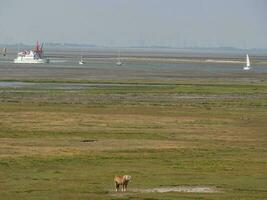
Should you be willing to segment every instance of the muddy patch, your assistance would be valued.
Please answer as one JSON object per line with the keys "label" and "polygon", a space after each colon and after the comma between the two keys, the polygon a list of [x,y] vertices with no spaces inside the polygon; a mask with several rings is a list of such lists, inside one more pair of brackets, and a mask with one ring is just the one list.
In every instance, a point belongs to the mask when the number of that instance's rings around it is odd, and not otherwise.
{"label": "muddy patch", "polygon": [[220,190],[214,186],[177,186],[173,187],[163,187],[147,189],[140,189],[132,190],[133,192],[150,193],[159,193],[176,192],[193,193],[215,193],[220,192]]}
{"label": "muddy patch", "polygon": [[92,143],[97,142],[97,140],[87,139],[83,140],[80,141],[83,143]]}

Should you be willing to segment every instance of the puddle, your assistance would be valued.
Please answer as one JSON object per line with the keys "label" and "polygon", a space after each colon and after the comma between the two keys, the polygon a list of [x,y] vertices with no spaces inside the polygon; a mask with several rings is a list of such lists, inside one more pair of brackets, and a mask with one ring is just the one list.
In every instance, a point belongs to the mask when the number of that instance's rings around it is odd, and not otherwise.
{"label": "puddle", "polygon": [[138,86],[147,87],[153,87],[151,86],[158,87],[162,87],[162,85],[156,85],[158,84],[153,85],[139,84],[138,85],[132,84],[119,84],[113,83],[115,84],[101,83],[32,83],[28,82],[10,81],[0,81],[0,88],[3,87],[18,88],[37,89],[42,89],[47,90],[45,89],[64,90],[79,90],[93,88],[100,88],[119,87],[134,87]]}
{"label": "puddle", "polygon": [[0,83],[0,87],[19,87],[30,86],[34,84],[32,83],[23,82],[9,81],[11,82],[7,81],[1,81]]}
{"label": "puddle", "polygon": [[97,142],[97,140],[86,139],[84,140],[80,141],[83,143],[90,143]]}
{"label": "puddle", "polygon": [[50,63],[54,64],[59,63],[66,63],[67,61],[68,60],[56,59],[50,59],[49,62]]}
{"label": "puddle", "polygon": [[193,193],[214,193],[221,192],[216,187],[212,186],[177,186],[173,187],[163,187],[147,189],[140,189],[130,190],[134,192],[149,193],[159,193],[176,192]]}

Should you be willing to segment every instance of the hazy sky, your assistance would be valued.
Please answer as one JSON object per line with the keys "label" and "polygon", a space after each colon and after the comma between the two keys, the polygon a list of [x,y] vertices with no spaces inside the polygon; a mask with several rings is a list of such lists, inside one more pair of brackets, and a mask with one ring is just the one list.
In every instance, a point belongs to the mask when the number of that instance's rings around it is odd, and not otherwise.
{"label": "hazy sky", "polygon": [[203,47],[212,46],[233,46],[243,48],[267,48],[267,0],[22,0],[0,0],[0,43],[14,43],[21,42],[31,44],[38,40],[49,42],[85,43],[90,44],[114,46],[153,45],[185,47],[183,46],[199,46]]}

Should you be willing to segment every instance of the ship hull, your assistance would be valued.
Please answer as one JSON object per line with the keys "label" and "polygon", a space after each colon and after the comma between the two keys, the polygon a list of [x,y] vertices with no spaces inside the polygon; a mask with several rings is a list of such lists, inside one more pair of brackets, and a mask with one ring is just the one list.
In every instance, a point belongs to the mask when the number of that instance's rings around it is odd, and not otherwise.
{"label": "ship hull", "polygon": [[14,58],[14,63],[25,64],[42,64],[49,63],[49,60],[47,59],[33,59],[29,60],[31,59],[26,59],[16,58],[15,60]]}
{"label": "ship hull", "polygon": [[249,67],[244,67],[243,70],[246,71],[248,71],[252,69]]}

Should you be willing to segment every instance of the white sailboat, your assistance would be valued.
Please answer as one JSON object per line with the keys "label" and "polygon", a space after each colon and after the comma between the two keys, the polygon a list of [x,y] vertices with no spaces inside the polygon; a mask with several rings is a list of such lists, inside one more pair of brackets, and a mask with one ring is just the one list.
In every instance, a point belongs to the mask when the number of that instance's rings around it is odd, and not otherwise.
{"label": "white sailboat", "polygon": [[251,65],[249,56],[247,53],[246,58],[246,66],[244,66],[243,70],[247,71],[250,70],[251,70]]}
{"label": "white sailboat", "polygon": [[79,65],[82,65],[86,63],[83,61],[82,55],[81,58],[79,62]]}
{"label": "white sailboat", "polygon": [[1,55],[6,56],[7,52],[6,48],[4,48],[2,49],[0,54],[3,54]]}
{"label": "white sailboat", "polygon": [[118,66],[122,66],[123,63],[122,62],[120,58],[120,50],[118,56],[118,57],[116,65]]}

